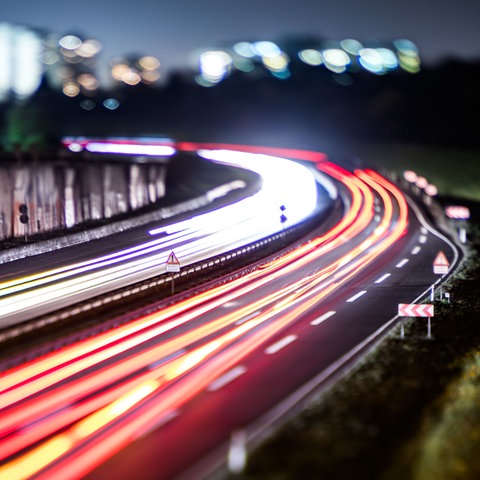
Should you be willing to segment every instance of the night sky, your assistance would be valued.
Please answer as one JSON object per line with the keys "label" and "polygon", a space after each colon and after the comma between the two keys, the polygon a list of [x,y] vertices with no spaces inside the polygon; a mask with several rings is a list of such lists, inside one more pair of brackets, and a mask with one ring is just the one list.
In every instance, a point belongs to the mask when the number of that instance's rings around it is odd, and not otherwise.
{"label": "night sky", "polygon": [[423,63],[434,64],[449,56],[469,60],[480,59],[480,0],[405,0],[396,2],[385,0],[203,0],[83,0],[73,1],[50,0],[46,2],[35,0],[12,0],[1,4],[0,22],[9,22],[47,29],[60,34],[77,33],[98,39],[103,45],[102,60],[126,54],[145,54],[158,56],[165,71],[193,63],[193,53],[196,47],[217,47],[223,42],[246,40],[277,40],[282,37],[306,34],[340,40],[344,38],[390,40],[396,38],[408,38],[418,45]]}

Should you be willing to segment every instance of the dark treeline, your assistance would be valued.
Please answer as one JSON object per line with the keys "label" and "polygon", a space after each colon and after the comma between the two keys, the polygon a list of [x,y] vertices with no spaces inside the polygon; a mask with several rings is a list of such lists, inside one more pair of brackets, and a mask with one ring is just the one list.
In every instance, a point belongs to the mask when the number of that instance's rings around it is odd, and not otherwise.
{"label": "dark treeline", "polygon": [[[327,150],[344,142],[357,141],[396,141],[479,148],[478,117],[480,110],[480,63],[449,60],[433,68],[423,68],[417,75],[399,71],[380,76],[363,71],[353,73],[335,74],[323,68],[307,66],[299,62],[291,64],[291,76],[285,80],[276,78],[264,70],[251,73],[236,72],[215,86],[209,87],[198,86],[187,74],[173,73],[164,86],[155,88],[143,86],[118,88],[112,91],[100,92],[90,99],[96,106],[90,110],[81,109],[80,102],[87,97],[69,98],[44,86],[26,103],[11,102],[0,106],[0,131],[4,150],[15,148],[28,152],[32,145],[40,149],[54,145],[62,135],[100,136],[167,135],[179,139],[213,141],[217,140],[286,146],[324,146]],[[103,108],[102,101],[111,96],[121,103],[115,111]]]}

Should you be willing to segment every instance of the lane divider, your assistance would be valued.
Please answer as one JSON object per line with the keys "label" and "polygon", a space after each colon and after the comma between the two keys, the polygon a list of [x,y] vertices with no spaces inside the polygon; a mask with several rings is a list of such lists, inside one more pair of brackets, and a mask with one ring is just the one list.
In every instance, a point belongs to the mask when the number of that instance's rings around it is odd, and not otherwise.
{"label": "lane divider", "polygon": [[368,291],[364,290],[362,291],[361,291],[356,294],[348,299],[346,302],[351,303],[355,301],[362,296]]}
{"label": "lane divider", "polygon": [[401,260],[396,266],[396,268],[402,268],[407,262],[408,264],[409,259],[407,258],[405,258]]}
{"label": "lane divider", "polygon": [[336,311],[329,311],[317,318],[311,322],[311,325],[315,326],[320,324],[322,323],[329,318],[336,314]]}
{"label": "lane divider", "polygon": [[294,341],[298,338],[296,335],[291,334],[285,337],[279,341],[273,344],[265,349],[265,353],[269,354],[273,354],[276,353]]}

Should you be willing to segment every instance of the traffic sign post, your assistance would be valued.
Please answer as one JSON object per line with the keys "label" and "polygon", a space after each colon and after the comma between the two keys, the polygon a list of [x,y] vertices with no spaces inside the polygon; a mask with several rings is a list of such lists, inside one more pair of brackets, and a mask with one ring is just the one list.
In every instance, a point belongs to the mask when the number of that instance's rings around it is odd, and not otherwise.
{"label": "traffic sign post", "polygon": [[439,274],[443,275],[448,273],[449,269],[449,265],[450,265],[443,251],[439,251],[433,262],[433,270],[435,274]]}
{"label": "traffic sign post", "polygon": [[174,294],[174,273],[176,273],[180,272],[180,263],[174,252],[172,251],[169,256],[166,262],[165,266],[166,272],[170,272],[172,273],[171,282],[171,293]]}
{"label": "traffic sign post", "polygon": [[[443,251],[439,251],[436,256],[433,262],[433,270],[434,274],[437,274],[444,275],[448,273],[450,264]],[[442,285],[440,283],[440,299],[442,299],[443,295],[442,289]]]}
{"label": "traffic sign post", "polygon": [[445,215],[449,218],[455,221],[456,220],[460,222],[460,226],[458,229],[459,240],[463,243],[466,243],[467,239],[467,234],[465,226],[466,221],[470,218],[470,211],[468,207],[457,205],[451,205],[445,208]]}
{"label": "traffic sign post", "polygon": [[[431,338],[431,319],[434,315],[434,304],[398,304],[398,316],[403,317],[428,317],[427,338]],[[404,334],[403,319],[402,317],[402,330],[401,335],[403,339]]]}

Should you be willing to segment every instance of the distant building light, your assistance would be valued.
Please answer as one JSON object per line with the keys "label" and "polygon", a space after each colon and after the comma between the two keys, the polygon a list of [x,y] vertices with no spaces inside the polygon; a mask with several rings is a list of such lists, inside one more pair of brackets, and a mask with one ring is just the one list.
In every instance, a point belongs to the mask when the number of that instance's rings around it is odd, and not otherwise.
{"label": "distant building light", "polygon": [[320,51],[315,49],[305,49],[298,52],[298,56],[300,60],[309,65],[314,66],[319,66],[323,63],[323,59],[322,55]]}
{"label": "distant building light", "polygon": [[398,39],[393,42],[394,47],[400,52],[403,54],[408,55],[413,57],[417,57],[419,52],[417,47],[412,41],[405,39]]}
{"label": "distant building light", "polygon": [[367,70],[373,73],[382,74],[395,69],[398,67],[398,60],[394,52],[387,48],[364,48],[359,51],[359,63]]}
{"label": "distant building light", "polygon": [[80,102],[80,104],[81,108],[85,110],[89,111],[93,110],[96,106],[96,104],[93,100],[89,99],[85,99]]}
{"label": "distant building light", "polygon": [[59,44],[61,47],[67,50],[74,50],[80,47],[82,43],[82,41],[77,36],[73,35],[66,35],[60,39]]}
{"label": "distant building light", "polygon": [[412,73],[416,73],[420,71],[420,62],[418,49],[416,45],[412,42],[406,39],[398,39],[393,42],[394,47],[397,49],[397,55],[399,60],[399,64],[402,69],[408,72]]}
{"label": "distant building light", "polygon": [[251,58],[255,57],[256,53],[256,52],[252,44],[248,42],[237,42],[233,47],[234,52],[243,57],[247,58]]}
{"label": "distant building light", "polygon": [[59,60],[59,58],[58,54],[52,51],[45,51],[47,52],[43,52],[40,56],[40,60],[43,64],[48,65],[52,65],[56,64]]}
{"label": "distant building light", "polygon": [[105,100],[104,100],[103,104],[105,108],[109,109],[110,110],[114,110],[118,108],[120,104],[119,101],[113,98],[109,98]]}
{"label": "distant building light", "polygon": [[151,84],[159,80],[160,76],[160,74],[156,71],[141,71],[140,74],[143,83],[147,84]]}
{"label": "distant building light", "polygon": [[76,48],[75,52],[80,56],[86,58],[90,58],[98,54],[102,47],[98,41],[91,39],[83,41],[80,46]]}
{"label": "distant building light", "polygon": [[84,73],[80,75],[79,75],[77,79],[78,84],[84,89],[88,91],[93,91],[97,89],[99,85],[99,83],[97,79],[94,75],[88,73]]}
{"label": "distant building light", "polygon": [[80,88],[78,84],[76,82],[70,81],[64,84],[63,88],[63,92],[66,96],[73,97],[77,96],[80,92]]}
{"label": "distant building light", "polygon": [[280,48],[274,43],[270,41],[259,41],[253,43],[253,48],[257,55],[263,58],[267,58],[278,57],[282,53]]}
{"label": "distant building light", "polygon": [[360,51],[363,47],[363,45],[358,41],[354,39],[345,39],[340,42],[340,46],[348,53],[352,55],[358,56]]}
{"label": "distant building light", "polygon": [[287,69],[289,63],[289,59],[287,55],[282,53],[283,54],[278,55],[274,57],[264,57],[262,61],[267,69],[273,72],[281,72]]}
{"label": "distant building light", "polygon": [[367,70],[373,73],[379,74],[384,73],[384,70],[381,56],[377,50],[372,48],[364,48],[359,51],[359,63]]}
{"label": "distant building light", "polygon": [[348,54],[344,51],[336,48],[327,49],[322,52],[325,66],[330,70],[336,73],[342,73],[346,70],[346,66],[350,64],[350,58]]}
{"label": "distant building light", "polygon": [[255,69],[255,65],[254,62],[247,58],[239,57],[241,58],[235,58],[233,61],[233,66],[237,69],[244,72],[251,72]]}
{"label": "distant building light", "polygon": [[418,73],[420,70],[420,58],[416,57],[399,52],[398,54],[399,64],[402,69],[410,73]]}
{"label": "distant building light", "polygon": [[130,69],[123,74],[123,75],[121,79],[124,83],[131,86],[135,86],[141,82],[141,78],[139,74],[136,72]]}
{"label": "distant building light", "polygon": [[397,57],[393,51],[387,48],[377,48],[376,50],[379,54],[381,56],[382,62],[383,67],[387,70],[393,70],[397,68],[398,66],[398,61]]}
{"label": "distant building light", "polygon": [[123,79],[124,75],[130,71],[130,67],[124,63],[120,63],[113,66],[111,72],[114,79],[119,81],[123,81]]}
{"label": "distant building light", "polygon": [[156,58],[152,56],[144,56],[144,57],[139,58],[138,63],[142,69],[146,70],[151,71],[158,69],[160,66],[160,61]]}
{"label": "distant building light", "polygon": [[200,59],[200,70],[201,74],[208,82],[217,83],[221,81],[230,73],[232,64],[232,57],[227,52],[220,50],[216,51],[208,51],[201,54]]}

